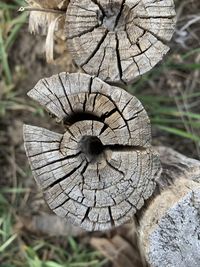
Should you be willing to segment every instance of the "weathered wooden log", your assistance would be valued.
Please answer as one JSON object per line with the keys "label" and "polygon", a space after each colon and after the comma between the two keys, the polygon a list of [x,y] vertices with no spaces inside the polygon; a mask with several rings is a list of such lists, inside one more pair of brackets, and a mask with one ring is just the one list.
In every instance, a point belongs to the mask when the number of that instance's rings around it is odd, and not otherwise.
{"label": "weathered wooden log", "polygon": [[163,57],[169,50],[168,43],[172,37],[175,28],[176,16],[173,0],[166,0],[164,1],[156,0],[82,0],[72,0],[69,4],[66,17],[66,33],[68,49],[71,53],[76,63],[87,73],[98,77],[105,81],[112,83],[129,84],[137,77],[152,69]]}
{"label": "weathered wooden log", "polygon": [[151,146],[151,135],[149,119],[145,110],[137,98],[117,87],[112,87],[98,79],[85,74],[70,74],[63,73],[42,80],[27,94],[37,101],[64,123],[66,130],[64,134],[59,134],[42,128],[25,125],[24,130],[25,149],[34,175],[40,187],[43,191],[47,202],[52,210],[58,215],[87,230],[102,230],[117,226],[131,219],[136,212],[152,194],[155,188],[155,182],[161,171],[159,158]]}
{"label": "weathered wooden log", "polygon": [[139,237],[141,246],[149,266],[154,267],[189,267],[200,266],[200,182],[200,161],[188,158],[178,153],[171,149],[160,147],[159,150],[163,171],[161,177],[157,181],[157,189],[153,199],[149,203],[148,200],[143,212],[139,216]]}
{"label": "weathered wooden log", "polygon": [[[112,261],[115,267],[123,266],[142,267],[192,267],[200,265],[200,206],[200,161],[188,158],[177,152],[167,147],[157,147],[156,149],[159,153],[163,170],[161,175],[157,182],[157,187],[152,197],[146,201],[145,205],[136,215],[136,224],[130,223],[116,229],[112,233],[111,237],[105,238],[96,237],[91,239],[91,244],[97,249],[106,257]],[[136,237],[137,230],[138,232],[139,240]]]}

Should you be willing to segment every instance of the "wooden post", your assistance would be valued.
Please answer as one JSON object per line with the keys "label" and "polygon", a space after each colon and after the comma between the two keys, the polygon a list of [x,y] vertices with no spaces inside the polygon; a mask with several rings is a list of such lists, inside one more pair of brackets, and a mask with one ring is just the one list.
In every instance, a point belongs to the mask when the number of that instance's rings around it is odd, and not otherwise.
{"label": "wooden post", "polygon": [[139,225],[139,236],[141,247],[144,252],[145,257],[150,267],[191,267],[200,265],[200,162],[196,160],[188,158],[168,148],[161,147],[158,148],[163,168],[163,172],[159,180],[157,180],[157,188],[151,201],[147,201],[146,205],[142,212],[138,215]]}
{"label": "wooden post", "polygon": [[39,186],[44,193],[45,198],[51,209],[58,215],[87,230],[103,230],[120,225],[132,219],[137,210],[143,206],[145,200],[151,196],[155,188],[156,181],[159,177],[161,170],[159,158],[151,146],[151,135],[149,119],[145,110],[137,98],[119,88],[110,86],[99,79],[85,74],[70,74],[62,73],[46,79],[42,79],[28,94],[64,123],[66,129],[64,134],[59,134],[39,127],[24,125],[24,132],[25,148],[34,175]]}
{"label": "wooden post", "polygon": [[98,77],[107,82],[112,83],[129,84],[133,82],[136,77],[145,73],[153,68],[163,57],[169,50],[168,43],[172,36],[175,29],[176,15],[173,0],[167,0],[163,1],[157,0],[114,0],[110,1],[106,0],[72,0],[69,4],[66,17],[66,34],[68,49],[77,64],[87,73]]}

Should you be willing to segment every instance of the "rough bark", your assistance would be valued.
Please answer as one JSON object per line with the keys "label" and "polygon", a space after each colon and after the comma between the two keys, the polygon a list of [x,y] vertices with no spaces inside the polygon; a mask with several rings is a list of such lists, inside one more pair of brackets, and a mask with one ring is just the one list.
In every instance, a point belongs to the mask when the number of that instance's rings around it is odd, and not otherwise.
{"label": "rough bark", "polygon": [[85,74],[69,74],[63,73],[42,80],[27,94],[36,100],[66,125],[66,132],[62,135],[42,128],[25,125],[24,130],[25,149],[34,175],[40,187],[43,191],[46,200],[52,210],[58,215],[87,230],[103,230],[120,225],[131,219],[138,209],[142,207],[145,200],[151,196],[155,188],[155,180],[160,176],[160,162],[158,157],[151,146],[151,135],[149,119],[142,105],[135,97],[116,87],[112,87],[98,79]]}
{"label": "rough bark", "polygon": [[130,84],[138,76],[143,74],[152,69],[163,57],[169,50],[168,43],[172,37],[175,28],[176,16],[173,0],[167,0],[163,1],[157,0],[114,0],[110,1],[106,0],[72,0],[68,6],[66,18],[66,33],[68,48],[78,66],[81,66],[86,73],[97,76],[103,80],[112,83]]}
{"label": "rough bark", "polygon": [[200,162],[196,160],[187,158],[171,149],[160,147],[159,150],[163,168],[163,172],[160,178],[157,182],[157,189],[152,201],[148,203],[142,213],[138,216],[139,220],[139,235],[140,243],[149,266],[154,267],[189,267],[200,266],[200,183]]}

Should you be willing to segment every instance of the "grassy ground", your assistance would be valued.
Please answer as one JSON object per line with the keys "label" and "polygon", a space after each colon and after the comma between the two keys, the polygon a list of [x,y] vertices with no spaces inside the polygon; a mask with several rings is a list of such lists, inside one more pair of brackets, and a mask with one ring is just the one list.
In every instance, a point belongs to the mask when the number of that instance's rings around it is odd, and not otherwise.
{"label": "grassy ground", "polygon": [[[57,67],[46,65],[44,56],[41,52],[41,45],[43,41],[41,37],[31,36],[27,33],[27,13],[17,13],[16,10],[23,4],[23,0],[4,1],[0,0],[0,147],[0,267],[56,267],[67,266],[72,267],[93,266],[105,266],[108,262],[101,257],[99,253],[95,251],[88,245],[89,236],[85,235],[77,238],[68,237],[66,232],[60,238],[50,237],[48,233],[51,229],[46,229],[46,235],[40,233],[37,227],[32,227],[30,222],[38,215],[45,214],[49,212],[33,180],[24,152],[22,136],[22,123],[29,123],[48,128],[56,127],[52,122],[50,127],[48,115],[25,96],[27,91],[43,76],[48,76],[59,71]],[[127,89],[139,98],[148,111],[152,124],[154,145],[167,145],[191,157],[200,158],[200,23],[200,5],[199,0],[189,0],[185,1],[179,0],[176,4],[178,16],[177,30],[171,43],[171,51],[162,63]]]}
{"label": "grassy ground", "polygon": [[[20,0],[16,1],[0,1],[0,143],[1,147],[0,152],[0,237],[0,267],[61,267],[65,266],[74,267],[94,266],[99,267],[105,264],[108,261],[103,259],[99,252],[95,251],[85,243],[71,237],[66,237],[67,233],[63,233],[64,237],[54,238],[47,235],[41,236],[37,229],[32,234],[30,231],[30,220],[31,216],[37,214],[37,205],[45,205],[42,201],[41,195],[35,194],[37,190],[35,187],[24,153],[21,128],[23,122],[38,122],[43,118],[44,114],[42,110],[29,101],[27,103],[26,93],[28,88],[44,75],[50,75],[57,68],[45,67],[44,55],[38,55],[38,51],[29,46],[29,41],[33,43],[36,37],[30,38],[27,32],[27,13],[17,13],[16,11],[24,2]],[[35,71],[32,79],[31,74],[33,70],[34,61],[39,61],[35,68],[39,69],[37,74]],[[29,66],[23,61],[31,62]],[[36,49],[40,50],[40,43]],[[23,39],[24,35],[28,36]],[[37,203],[41,201],[42,204]]]}

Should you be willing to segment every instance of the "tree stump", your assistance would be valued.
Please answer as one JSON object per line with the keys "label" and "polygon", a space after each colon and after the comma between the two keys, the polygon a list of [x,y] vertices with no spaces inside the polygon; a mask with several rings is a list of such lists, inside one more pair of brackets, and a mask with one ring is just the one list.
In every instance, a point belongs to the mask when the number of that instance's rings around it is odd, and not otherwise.
{"label": "tree stump", "polygon": [[157,181],[157,189],[152,201],[148,202],[143,211],[139,216],[139,236],[142,250],[144,250],[144,253],[149,266],[154,267],[189,267],[200,266],[200,162],[196,160],[187,158],[171,149],[160,147],[158,150],[160,154],[161,161],[163,168],[163,172],[161,176]]}
{"label": "tree stump", "polygon": [[83,0],[72,0],[69,4],[66,17],[66,33],[68,49],[71,53],[76,63],[87,73],[98,77],[105,81],[111,83],[130,84],[137,77],[152,69],[163,57],[169,50],[168,44],[175,30],[176,16],[173,0],[167,0],[163,1],[157,0]]}
{"label": "tree stump", "polygon": [[50,208],[58,215],[66,219],[70,222],[87,230],[103,230],[120,225],[131,219],[136,212],[152,194],[161,171],[159,158],[151,146],[151,135],[149,118],[141,103],[133,96],[117,87],[112,87],[98,79],[85,74],[70,74],[62,73],[49,78],[40,80],[36,86],[27,94],[63,122],[66,128],[64,134],[59,134],[39,127],[24,125],[24,131],[25,149],[34,175]]}

